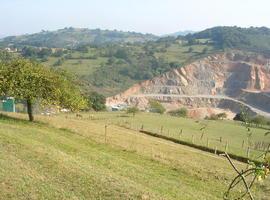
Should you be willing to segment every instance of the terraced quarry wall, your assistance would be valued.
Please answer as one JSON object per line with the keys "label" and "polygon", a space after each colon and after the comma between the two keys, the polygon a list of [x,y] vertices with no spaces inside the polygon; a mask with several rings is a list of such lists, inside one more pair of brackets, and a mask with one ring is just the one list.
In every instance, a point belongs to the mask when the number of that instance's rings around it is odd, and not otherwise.
{"label": "terraced quarry wall", "polygon": [[162,102],[168,110],[183,106],[185,106],[191,109],[204,107],[211,108],[217,108],[226,109],[232,112],[238,112],[241,104],[249,108],[252,112],[270,116],[269,112],[270,106],[270,95],[268,95],[270,90],[270,68],[267,64],[268,59],[264,56],[252,54],[241,54],[238,52],[225,53],[213,55],[200,60],[183,67],[172,70],[166,73],[154,78],[135,85],[123,93],[107,99],[107,105],[113,105],[123,103],[130,105],[135,105],[142,109],[147,109],[149,100],[154,98]]}

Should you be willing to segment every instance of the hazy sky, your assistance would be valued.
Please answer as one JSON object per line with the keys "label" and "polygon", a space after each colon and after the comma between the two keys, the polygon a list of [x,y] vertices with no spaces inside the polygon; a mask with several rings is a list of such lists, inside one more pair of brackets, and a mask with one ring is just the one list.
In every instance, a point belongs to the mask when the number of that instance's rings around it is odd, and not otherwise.
{"label": "hazy sky", "polygon": [[66,27],[80,27],[110,29],[126,30],[147,33],[153,33],[158,35],[175,32],[181,30],[201,30],[209,27],[221,25],[235,25],[244,27],[253,26],[265,26],[270,27],[270,0],[0,0],[0,36],[13,35],[17,34],[38,32],[42,30],[53,30]]}

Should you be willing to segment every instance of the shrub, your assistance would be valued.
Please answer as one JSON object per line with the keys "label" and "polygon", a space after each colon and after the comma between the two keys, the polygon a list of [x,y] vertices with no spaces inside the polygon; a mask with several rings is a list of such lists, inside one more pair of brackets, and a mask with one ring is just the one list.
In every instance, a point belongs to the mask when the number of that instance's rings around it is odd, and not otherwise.
{"label": "shrub", "polygon": [[138,108],[134,106],[135,107],[131,107],[127,108],[127,109],[126,113],[129,114],[133,114],[133,118],[135,115],[135,114],[139,112],[139,109]]}
{"label": "shrub", "polygon": [[203,48],[202,53],[202,54],[206,54],[208,52],[208,48],[207,47]]}
{"label": "shrub", "polygon": [[181,117],[187,117],[188,112],[186,108],[180,108],[180,109],[171,111],[168,113],[172,116]]}
{"label": "shrub", "polygon": [[53,65],[54,66],[61,66],[64,62],[64,58],[61,58],[57,60]]}
{"label": "shrub", "polygon": [[262,116],[258,115],[256,116],[251,119],[251,123],[253,123],[257,126],[262,125],[267,125],[268,122],[266,118]]}
{"label": "shrub", "polygon": [[217,114],[217,118],[219,119],[223,119],[222,120],[227,118],[227,114],[223,112],[224,113],[221,113]]}
{"label": "shrub", "polygon": [[218,118],[216,114],[211,114],[210,116],[206,116],[205,119],[208,120],[218,120]]}
{"label": "shrub", "polygon": [[90,108],[92,108],[96,111],[100,111],[105,110],[106,106],[105,104],[106,102],[106,98],[102,95],[96,92],[91,92],[88,98],[88,103]]}
{"label": "shrub", "polygon": [[250,118],[250,117],[247,113],[243,112],[239,112],[241,113],[237,113],[235,117],[232,119],[236,121],[248,122]]}
{"label": "shrub", "polygon": [[166,110],[162,105],[161,103],[155,100],[152,100],[149,102],[150,106],[150,112],[158,113],[163,114]]}
{"label": "shrub", "polygon": [[225,113],[220,113],[218,114],[211,114],[210,117],[208,116],[205,117],[206,120],[217,120],[222,119],[222,120],[226,118],[227,118],[227,114]]}

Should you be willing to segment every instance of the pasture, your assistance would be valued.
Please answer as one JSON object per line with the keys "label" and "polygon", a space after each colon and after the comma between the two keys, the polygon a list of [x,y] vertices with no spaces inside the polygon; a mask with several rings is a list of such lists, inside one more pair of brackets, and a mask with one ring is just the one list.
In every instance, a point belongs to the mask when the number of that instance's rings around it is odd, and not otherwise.
{"label": "pasture", "polygon": [[83,114],[83,121],[91,121],[100,122],[104,124],[112,124],[117,127],[122,127],[138,131],[142,129],[148,131],[187,142],[192,143],[227,152],[254,160],[259,160],[258,156],[269,147],[270,141],[270,137],[264,135],[268,130],[251,127],[248,133],[246,126],[239,122],[224,120],[197,120],[186,118],[181,118],[164,115],[149,113],[139,113],[134,116],[123,113],[105,112],[103,113]]}
{"label": "pasture", "polygon": [[[149,125],[156,123],[160,125],[166,122],[167,125],[172,124],[174,120],[181,121],[182,119],[165,116],[157,116],[150,114],[139,114],[134,117],[127,117],[122,113],[83,113],[82,118],[72,114],[65,114],[53,116],[37,116],[38,122],[33,124],[23,120],[17,120],[5,118],[0,119],[0,160],[1,166],[0,177],[1,199],[115,199],[222,199],[223,194],[234,175],[233,171],[227,161],[222,157],[146,135],[134,130],[130,130],[117,125],[118,120],[133,120],[135,126],[136,120],[138,125],[142,122]],[[269,195],[269,179],[264,185],[256,184],[254,191],[258,199],[266,199]],[[237,167],[244,169],[247,165],[235,161]],[[14,117],[25,119],[25,115],[14,114]],[[185,120],[183,123],[188,126]]]}

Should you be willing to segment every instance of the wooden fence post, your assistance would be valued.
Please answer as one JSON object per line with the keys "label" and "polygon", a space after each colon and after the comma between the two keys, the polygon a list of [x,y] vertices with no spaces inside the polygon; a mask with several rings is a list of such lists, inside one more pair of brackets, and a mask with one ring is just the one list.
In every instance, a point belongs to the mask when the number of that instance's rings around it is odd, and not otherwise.
{"label": "wooden fence post", "polygon": [[245,140],[243,140],[242,143],[242,148],[244,148],[245,142]]}
{"label": "wooden fence post", "polygon": [[207,138],[207,146],[209,149],[209,138]]}
{"label": "wooden fence post", "polygon": [[217,154],[217,145],[215,148],[215,154]]}
{"label": "wooden fence post", "polygon": [[203,131],[200,138],[201,141],[203,138],[205,133]]}
{"label": "wooden fence post", "polygon": [[250,147],[248,147],[247,150],[247,157],[249,160],[250,154]]}
{"label": "wooden fence post", "polygon": [[226,141],[225,150],[226,154],[227,153],[228,147],[228,141]]}
{"label": "wooden fence post", "polygon": [[107,125],[105,125],[105,131],[104,140],[106,144],[107,142]]}
{"label": "wooden fence post", "polygon": [[161,126],[160,132],[162,135],[163,130],[163,126]]}

